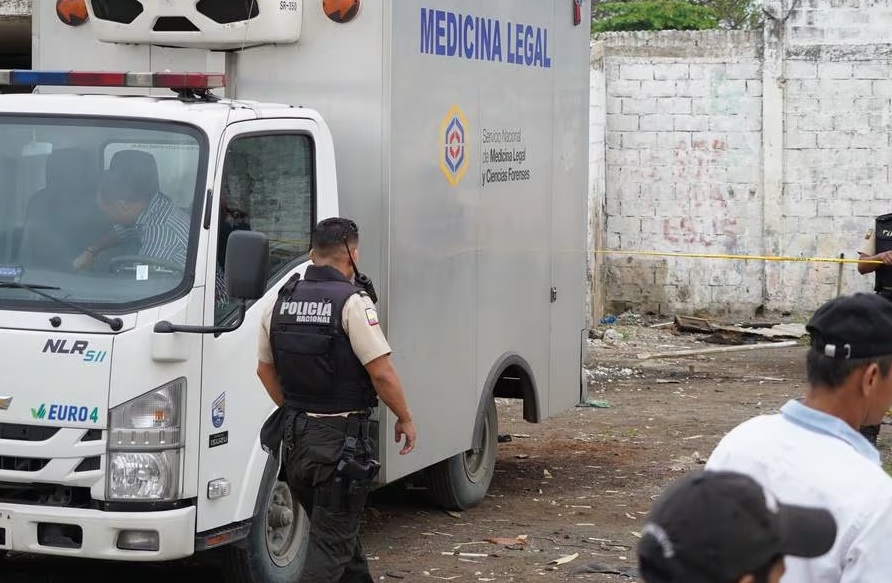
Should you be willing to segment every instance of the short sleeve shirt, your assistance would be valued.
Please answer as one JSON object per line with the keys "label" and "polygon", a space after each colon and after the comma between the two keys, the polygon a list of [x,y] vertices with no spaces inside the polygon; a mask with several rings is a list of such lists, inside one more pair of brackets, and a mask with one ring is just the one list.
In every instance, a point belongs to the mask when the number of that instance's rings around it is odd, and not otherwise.
{"label": "short sleeve shirt", "polygon": [[858,253],[863,255],[870,256],[875,255],[876,243],[875,233],[873,229],[870,229],[865,235],[858,250]]}
{"label": "short sleeve shirt", "polygon": [[[364,366],[379,357],[390,354],[392,350],[379,324],[376,308],[369,297],[359,294],[354,294],[347,300],[342,311],[342,326],[349,339],[353,350],[357,357]],[[274,362],[270,340],[270,328],[272,312],[276,302],[272,302],[263,313],[259,332],[258,353],[258,361],[271,364]]]}
{"label": "short sleeve shirt", "polygon": [[783,583],[879,583],[889,581],[892,570],[892,554],[888,550],[892,536],[892,479],[882,468],[880,454],[862,435],[839,419],[795,401],[789,401],[778,414],[755,417],[736,427],[723,438],[706,462],[706,469],[739,471],[752,477],[781,502],[826,508],[833,514],[838,526],[837,539],[829,553],[814,559],[787,557]]}

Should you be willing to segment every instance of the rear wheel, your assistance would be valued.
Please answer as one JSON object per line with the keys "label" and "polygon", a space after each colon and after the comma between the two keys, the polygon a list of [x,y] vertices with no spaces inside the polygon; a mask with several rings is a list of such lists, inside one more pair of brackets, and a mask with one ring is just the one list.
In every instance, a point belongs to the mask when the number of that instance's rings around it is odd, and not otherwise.
{"label": "rear wheel", "polygon": [[484,499],[493,478],[498,446],[498,416],[494,399],[490,398],[482,410],[477,414],[482,416],[483,425],[475,448],[456,455],[433,466],[428,471],[431,494],[438,505],[451,510],[462,510],[474,506]]}
{"label": "rear wheel", "polygon": [[266,497],[260,513],[256,517],[246,540],[239,546],[231,545],[225,548],[225,578],[228,583],[291,583],[298,580],[303,570],[309,537],[309,519],[288,485],[284,481],[276,480]]}

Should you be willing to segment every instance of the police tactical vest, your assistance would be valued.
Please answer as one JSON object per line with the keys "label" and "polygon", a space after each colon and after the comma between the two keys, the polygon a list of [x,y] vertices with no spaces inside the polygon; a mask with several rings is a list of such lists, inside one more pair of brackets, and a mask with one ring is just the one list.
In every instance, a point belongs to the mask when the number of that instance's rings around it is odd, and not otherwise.
{"label": "police tactical vest", "polygon": [[279,296],[273,308],[270,329],[270,341],[276,368],[287,406],[312,413],[334,413],[359,410],[377,405],[377,398],[368,373],[353,351],[349,339],[343,328],[342,311],[348,299],[361,290],[334,268],[327,266],[308,266],[304,279],[293,278],[280,289]]}
{"label": "police tactical vest", "polygon": [[[887,251],[892,250],[892,213],[878,216],[875,221],[875,255]],[[892,268],[883,266],[875,272],[875,291],[892,290]]]}

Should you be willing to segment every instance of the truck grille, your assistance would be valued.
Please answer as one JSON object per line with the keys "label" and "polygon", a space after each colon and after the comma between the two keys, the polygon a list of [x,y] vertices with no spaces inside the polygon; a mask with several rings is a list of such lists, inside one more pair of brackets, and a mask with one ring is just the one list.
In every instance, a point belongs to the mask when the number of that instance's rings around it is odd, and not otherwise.
{"label": "truck grille", "polygon": [[[22,441],[35,442],[47,441],[53,437],[59,432],[60,428],[56,427],[39,426],[5,423],[0,423],[0,440]],[[102,430],[98,429],[88,429],[80,440],[82,442],[97,441],[102,439]]]}
{"label": "truck grille", "polygon": [[105,431],[99,429],[65,428],[6,423],[0,425],[0,502],[10,502],[20,504],[50,505],[85,508],[91,505],[91,487],[105,478],[102,470],[106,444]]}
{"label": "truck grille", "polygon": [[58,427],[35,426],[6,423],[0,423],[0,440],[10,440],[36,442],[45,441],[53,437],[59,431]]}
{"label": "truck grille", "polygon": [[20,472],[36,472],[41,470],[48,464],[49,460],[38,458],[17,457],[9,456],[0,456],[0,470],[4,470]]}
{"label": "truck grille", "polygon": [[88,508],[92,506],[92,502],[89,488],[83,487],[67,487],[43,484],[21,484],[0,482],[0,502],[34,505],[46,505],[77,508]]}

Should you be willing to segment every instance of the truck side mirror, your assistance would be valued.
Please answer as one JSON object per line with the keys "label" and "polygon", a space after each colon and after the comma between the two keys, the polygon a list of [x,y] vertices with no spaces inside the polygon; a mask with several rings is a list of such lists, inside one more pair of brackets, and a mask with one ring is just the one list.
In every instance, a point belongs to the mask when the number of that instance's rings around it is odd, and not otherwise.
{"label": "truck side mirror", "polygon": [[213,334],[216,336],[237,330],[244,322],[246,311],[246,301],[261,299],[265,292],[269,261],[269,240],[263,234],[252,231],[238,230],[230,234],[227,245],[225,261],[225,280],[226,292],[231,299],[239,302],[238,319],[231,324],[223,326],[199,326],[176,324],[163,320],[156,323],[152,331],[159,334],[184,333]]}
{"label": "truck side mirror", "polygon": [[265,293],[268,273],[269,257],[269,241],[266,236],[255,231],[238,230],[231,233],[228,239],[225,260],[225,283],[227,295],[233,299],[246,301],[260,299]]}

